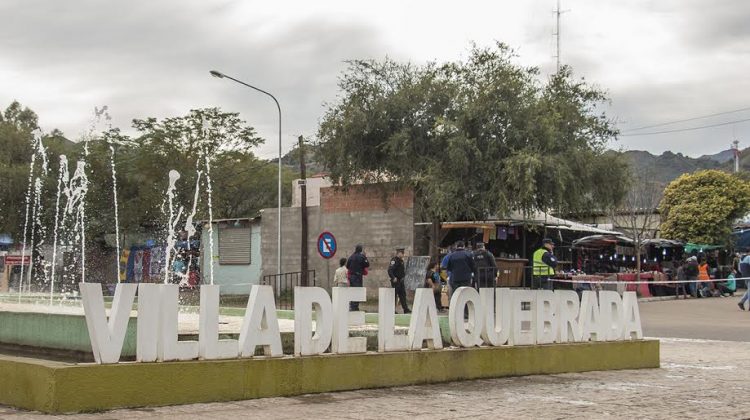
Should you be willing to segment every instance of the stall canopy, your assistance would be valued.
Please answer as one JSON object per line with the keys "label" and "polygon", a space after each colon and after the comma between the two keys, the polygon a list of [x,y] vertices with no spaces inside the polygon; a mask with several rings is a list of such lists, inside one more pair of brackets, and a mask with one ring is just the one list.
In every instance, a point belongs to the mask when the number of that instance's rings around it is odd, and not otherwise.
{"label": "stall canopy", "polygon": [[600,235],[593,235],[584,237],[573,241],[572,244],[574,248],[590,248],[595,249],[618,245],[633,246],[633,240],[627,237],[620,235],[610,234]]}
{"label": "stall canopy", "polygon": [[686,253],[701,252],[725,248],[724,246],[720,245],[697,244],[695,243],[686,243],[684,246],[684,250]]}
{"label": "stall canopy", "polygon": [[[525,215],[519,212],[515,212],[506,217],[489,217],[488,220],[480,221],[467,221],[447,222],[441,223],[441,227],[445,229],[456,228],[479,228],[490,229],[498,225],[508,225],[512,226],[529,225],[534,225],[563,230],[603,235],[620,235],[620,232],[612,231],[599,228],[581,223],[552,216],[544,212],[538,212]],[[417,225],[427,225],[431,223],[417,223]]]}
{"label": "stall canopy", "polygon": [[679,248],[684,246],[685,244],[681,241],[658,238],[654,239],[647,239],[641,242],[643,247],[649,246],[653,246],[659,248]]}

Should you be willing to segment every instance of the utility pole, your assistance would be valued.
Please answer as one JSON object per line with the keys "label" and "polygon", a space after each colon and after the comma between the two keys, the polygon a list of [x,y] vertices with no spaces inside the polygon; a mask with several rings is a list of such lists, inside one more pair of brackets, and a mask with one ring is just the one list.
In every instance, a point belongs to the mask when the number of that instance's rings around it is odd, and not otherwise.
{"label": "utility pole", "polygon": [[739,160],[740,154],[739,145],[739,141],[735,139],[732,144],[733,155],[734,161],[734,172],[737,173],[739,172]]}
{"label": "utility pole", "polygon": [[301,178],[299,182],[301,193],[301,286],[304,287],[308,286],[308,226],[307,207],[306,203],[307,199],[306,188],[306,169],[305,164],[304,141],[303,136],[300,135],[298,139],[298,148],[300,164],[300,174]]}

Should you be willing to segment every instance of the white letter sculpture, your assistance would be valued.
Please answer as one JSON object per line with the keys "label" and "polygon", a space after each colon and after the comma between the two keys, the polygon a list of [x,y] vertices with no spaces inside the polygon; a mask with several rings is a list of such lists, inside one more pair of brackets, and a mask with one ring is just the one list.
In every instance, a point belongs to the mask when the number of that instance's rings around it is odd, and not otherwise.
{"label": "white letter sculpture", "polygon": [[142,283],[138,285],[138,289],[137,340],[136,357],[137,362],[155,362],[158,358],[161,339],[160,336],[161,312],[161,288],[162,284]]}
{"label": "white letter sculpture", "polygon": [[225,339],[219,340],[219,320],[220,286],[216,285],[205,284],[200,286],[200,306],[199,329],[199,356],[203,359],[225,359],[238,357],[239,353],[239,348],[238,341],[233,339]]}
{"label": "white letter sculpture", "polygon": [[334,314],[333,325],[332,348],[332,352],[341,354],[346,353],[364,353],[367,349],[367,339],[364,337],[349,337],[349,326],[362,326],[365,322],[365,313],[362,311],[350,311],[349,306],[350,302],[362,302],[366,300],[366,289],[363,287],[333,287],[332,300]]}
{"label": "white letter sculpture", "polygon": [[[449,307],[449,326],[452,340],[457,346],[466,347],[480,346],[482,343],[482,335],[484,320],[484,314],[482,314],[482,307],[479,294],[476,290],[470,287],[461,287],[453,292]],[[468,321],[464,321],[465,308],[468,308]]]}
{"label": "white letter sculpture", "polygon": [[574,290],[556,290],[555,293],[557,300],[557,315],[558,325],[556,342],[560,343],[575,342],[581,341],[581,337],[582,333],[578,319],[580,308],[580,303],[578,295]]}
{"label": "white letter sculpture", "polygon": [[[512,331],[509,341],[510,345],[531,345],[535,344],[536,338],[536,312],[535,308],[536,304],[536,291],[528,290],[512,290]],[[523,309],[528,305],[529,310]]]}
{"label": "white letter sculpture", "polygon": [[379,295],[378,330],[378,352],[395,351],[403,351],[409,349],[409,337],[404,334],[395,334],[395,315],[394,311],[395,303],[395,289],[391,288],[379,288]]}
{"label": "white letter sculpture", "polygon": [[601,321],[601,313],[596,292],[592,291],[583,291],[580,310],[579,321],[582,332],[582,341],[604,341],[606,332]]}
{"label": "white letter sculpture", "polygon": [[507,288],[480,288],[480,296],[485,318],[482,334],[482,338],[485,344],[492,346],[499,346],[504,345],[509,341],[511,322],[511,291]]}
{"label": "white letter sculpture", "polygon": [[432,289],[428,288],[417,288],[415,294],[415,296],[408,334],[409,342],[411,350],[421,350],[425,340],[429,349],[443,349],[443,344],[438,319],[437,310]]}
{"label": "white letter sculpture", "polygon": [[557,331],[558,327],[557,314],[557,300],[553,291],[549,290],[538,290],[536,298],[536,315],[535,319],[536,327],[536,344],[550,344],[554,342],[558,336]]}
{"label": "white letter sculpture", "polygon": [[137,288],[137,284],[117,284],[109,318],[107,321],[101,283],[89,283],[81,282],[79,285],[87,327],[94,356],[97,363],[115,363],[119,361],[132,308]]}
{"label": "white letter sculpture", "polygon": [[198,358],[199,354],[199,346],[197,341],[178,341],[178,325],[179,285],[175,284],[161,284],[161,326],[160,331],[161,341],[158,358],[159,361],[182,360],[189,360]]}
{"label": "white letter sculpture", "polygon": [[642,339],[643,337],[637,297],[636,292],[625,292],[623,295],[623,325],[624,323],[622,338],[630,340],[635,339]]}
{"label": "white letter sculpture", "polygon": [[623,307],[622,300],[618,292],[603,290],[599,292],[599,298],[601,317],[601,323],[603,324],[604,340],[611,341],[621,340],[623,333]]}
{"label": "white letter sculpture", "polygon": [[[319,287],[294,287],[294,354],[304,356],[322,354],[327,350],[331,343],[333,327],[333,309],[331,300],[326,290]],[[315,313],[315,333],[312,332],[313,312]]]}
{"label": "white letter sculpture", "polygon": [[242,325],[239,340],[239,345],[241,357],[253,357],[257,346],[262,346],[264,356],[281,357],[283,353],[272,286],[266,285],[252,285],[244,319]]}

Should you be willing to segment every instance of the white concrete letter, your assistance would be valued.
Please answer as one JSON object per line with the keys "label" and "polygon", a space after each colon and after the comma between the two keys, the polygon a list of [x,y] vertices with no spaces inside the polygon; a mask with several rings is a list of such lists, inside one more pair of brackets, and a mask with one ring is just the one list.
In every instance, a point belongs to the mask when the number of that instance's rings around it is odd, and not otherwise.
{"label": "white concrete letter", "polygon": [[395,314],[394,310],[395,304],[395,289],[391,288],[379,288],[379,302],[378,325],[378,352],[395,351],[403,351],[409,349],[409,337],[404,334],[395,334]]}
{"label": "white concrete letter", "polygon": [[228,339],[219,340],[219,317],[220,285],[203,284],[200,288],[199,342],[199,356],[203,359],[225,359],[238,357],[239,353],[238,340]]}
{"label": "white concrete letter", "polygon": [[578,319],[580,308],[580,303],[578,295],[574,290],[555,290],[555,295],[557,299],[557,314],[558,325],[556,343],[576,342],[581,341],[582,332]]}
{"label": "white concrete letter", "polygon": [[623,307],[622,300],[618,292],[603,290],[599,292],[599,299],[601,315],[601,321],[604,327],[604,340],[611,341],[621,340],[623,333]]}
{"label": "white concrete letter", "polygon": [[485,344],[492,346],[500,346],[508,343],[511,326],[511,291],[507,288],[480,288],[480,296],[485,317],[484,326],[482,333],[482,338]]}
{"label": "white concrete letter", "polygon": [[[453,343],[462,347],[468,347],[479,346],[483,343],[481,335],[483,330],[484,318],[483,310],[480,299],[479,293],[474,289],[470,287],[461,287],[453,292],[449,307],[449,326]],[[465,308],[468,308],[468,321],[464,322],[464,316]]]}
{"label": "white concrete letter", "polygon": [[[532,290],[512,290],[512,327],[509,342],[512,345],[533,345],[536,341],[536,319],[536,291]],[[523,308],[528,306],[528,310]]]}
{"label": "white concrete letter", "polygon": [[267,285],[252,285],[245,315],[240,332],[239,345],[241,357],[253,357],[257,346],[262,346],[265,356],[281,357],[283,352],[272,286]]}
{"label": "white concrete letter", "polygon": [[627,340],[638,339],[642,339],[643,337],[637,297],[636,292],[624,292],[623,297],[623,329],[622,338]]}
{"label": "white concrete letter", "polygon": [[138,285],[137,343],[136,356],[137,362],[155,362],[160,352],[161,342],[160,330],[161,320],[161,288],[162,284],[142,283]]}
{"label": "white concrete letter", "polygon": [[554,342],[558,335],[557,331],[558,327],[557,314],[557,300],[552,290],[538,290],[536,298],[536,315],[535,319],[536,327],[536,344],[549,344]]}
{"label": "white concrete letter", "polygon": [[367,339],[364,337],[349,337],[349,326],[362,326],[365,322],[365,313],[362,311],[356,311],[350,312],[349,307],[350,302],[364,302],[366,299],[366,289],[363,287],[333,287],[332,300],[334,313],[332,345],[332,353],[364,353],[367,349]]}
{"label": "white concrete letter", "polygon": [[[333,327],[333,309],[331,299],[325,289],[318,287],[294,287],[294,354],[304,356],[322,354],[327,350],[331,343]],[[312,331],[313,311],[315,315],[315,331],[314,336]]]}
{"label": "white concrete letter", "polygon": [[119,361],[130,315],[137,288],[137,284],[117,284],[109,318],[107,320],[102,290],[100,283],[90,283],[80,282],[79,286],[87,327],[94,356],[97,363],[115,363]]}
{"label": "white concrete letter", "polygon": [[161,344],[158,359],[159,361],[182,360],[189,360],[198,358],[199,354],[199,346],[197,341],[178,341],[178,324],[179,302],[179,285],[175,284],[161,284],[161,326],[160,330]]}
{"label": "white concrete letter", "polygon": [[415,292],[415,296],[408,334],[409,342],[411,350],[422,350],[423,342],[427,341],[427,348],[432,349],[442,349],[443,346],[434,296],[432,289],[426,288],[418,288]]}
{"label": "white concrete letter", "polygon": [[582,341],[605,341],[606,332],[601,321],[601,313],[596,292],[592,291],[583,291],[580,307],[579,322],[581,326],[582,334]]}

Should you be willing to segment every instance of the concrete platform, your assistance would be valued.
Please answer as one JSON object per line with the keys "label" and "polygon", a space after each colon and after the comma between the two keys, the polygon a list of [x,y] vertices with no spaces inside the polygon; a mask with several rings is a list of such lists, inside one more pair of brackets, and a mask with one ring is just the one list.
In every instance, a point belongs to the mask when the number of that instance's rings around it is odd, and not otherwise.
{"label": "concrete platform", "polygon": [[310,357],[288,357],[273,359],[246,359],[158,363],[124,363],[112,365],[77,364],[4,356],[0,357],[0,404],[51,413],[92,411],[126,407],[157,406],[205,402],[242,400],[267,397],[445,382],[461,380],[527,375],[659,367],[659,342],[655,340],[506,347],[491,347],[412,352],[372,353],[353,355],[329,355]]}

